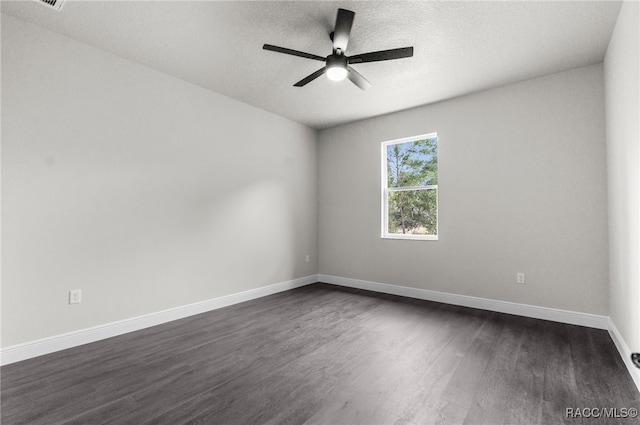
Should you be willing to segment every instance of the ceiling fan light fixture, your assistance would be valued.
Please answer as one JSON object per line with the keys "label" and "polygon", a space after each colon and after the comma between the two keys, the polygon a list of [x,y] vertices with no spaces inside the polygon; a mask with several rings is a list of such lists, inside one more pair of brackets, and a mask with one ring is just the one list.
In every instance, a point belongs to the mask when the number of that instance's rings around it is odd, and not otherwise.
{"label": "ceiling fan light fixture", "polygon": [[335,54],[328,57],[326,61],[326,74],[329,79],[333,81],[340,81],[346,78],[348,74],[347,62],[347,58],[343,55],[337,55]]}
{"label": "ceiling fan light fixture", "polygon": [[294,84],[294,87],[302,87],[324,74],[331,80],[338,81],[348,78],[354,84],[362,90],[368,89],[372,85],[359,72],[349,65],[413,57],[413,47],[396,48],[360,54],[348,57],[345,55],[355,14],[354,12],[339,8],[337,14],[335,28],[330,34],[330,38],[333,44],[333,52],[325,58],[318,55],[267,44],[263,44],[263,49],[322,62],[326,63],[323,67]]}
{"label": "ceiling fan light fixture", "polygon": [[328,68],[326,74],[329,79],[333,81],[340,81],[346,78],[348,73],[347,69],[337,66],[333,66],[335,67]]}

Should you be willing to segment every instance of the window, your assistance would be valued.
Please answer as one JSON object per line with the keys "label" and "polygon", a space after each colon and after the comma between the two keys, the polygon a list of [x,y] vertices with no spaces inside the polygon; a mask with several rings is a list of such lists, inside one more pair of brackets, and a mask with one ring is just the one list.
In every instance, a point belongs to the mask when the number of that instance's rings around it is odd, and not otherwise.
{"label": "window", "polygon": [[414,137],[391,141],[382,142],[382,238],[434,240],[438,240],[438,195],[437,134],[431,133]]}

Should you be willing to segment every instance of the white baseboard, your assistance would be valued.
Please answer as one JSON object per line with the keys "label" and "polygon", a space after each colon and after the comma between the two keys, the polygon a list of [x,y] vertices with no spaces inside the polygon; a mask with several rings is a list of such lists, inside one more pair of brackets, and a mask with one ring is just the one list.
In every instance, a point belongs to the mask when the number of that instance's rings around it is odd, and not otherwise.
{"label": "white baseboard", "polygon": [[615,324],[610,318],[609,321],[609,333],[625,364],[639,392],[640,390],[640,370],[632,363],[631,358],[632,353],[625,341],[622,337]]}
{"label": "white baseboard", "polygon": [[536,306],[508,302],[421,289],[355,279],[320,274],[317,279],[321,282],[401,296],[450,304],[516,315],[582,326],[606,330],[608,331],[636,386],[640,392],[640,370],[633,365],[630,358],[631,352],[615,325],[608,316],[603,316]]}
{"label": "white baseboard", "polygon": [[0,349],[0,364],[5,365],[97,341],[135,331],[228,306],[314,283],[318,281],[317,274],[305,277],[283,282],[191,304],[132,318],[67,333]]}
{"label": "white baseboard", "polygon": [[609,329],[609,323],[608,316],[604,316],[522,304],[448,293],[422,289],[361,280],[320,274],[318,277],[319,281],[338,285],[419,299],[480,309],[552,321],[583,326],[600,329]]}
{"label": "white baseboard", "polygon": [[320,274],[300,278],[171,309],[120,321],[7,347],[0,350],[0,365],[5,365],[116,336],[243,302],[318,282],[322,282],[359,289],[480,309],[558,322],[608,330],[634,382],[640,392],[640,370],[633,365],[630,359],[631,352],[615,325],[609,317],[597,315],[467,296],[369,281]]}

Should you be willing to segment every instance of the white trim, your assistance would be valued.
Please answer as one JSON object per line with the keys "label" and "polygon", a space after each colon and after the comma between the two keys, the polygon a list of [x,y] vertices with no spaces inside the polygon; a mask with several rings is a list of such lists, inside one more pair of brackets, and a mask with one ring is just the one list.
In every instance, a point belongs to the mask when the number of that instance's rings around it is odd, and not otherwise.
{"label": "white trim", "polygon": [[414,136],[405,137],[401,138],[382,142],[384,146],[403,143],[419,140],[429,139],[438,137],[438,133],[437,132],[426,133]]}
{"label": "white trim", "polygon": [[[438,240],[439,226],[439,206],[438,185],[415,186],[396,188],[389,188],[388,185],[387,161],[388,163],[387,150],[387,146],[392,145],[427,139],[438,139],[438,148],[439,146],[438,132],[424,134],[387,141],[381,142],[381,239],[426,240]],[[436,235],[407,235],[391,233],[388,232],[388,196],[389,192],[398,191],[421,190],[436,190]]]}
{"label": "white trim", "polygon": [[362,280],[321,274],[317,276],[320,282],[390,294],[474,308],[522,316],[606,330],[609,329],[609,318],[605,316],[516,303],[442,292]]}
{"label": "white trim", "polygon": [[383,239],[391,239],[414,240],[431,240],[438,241],[438,235],[431,235],[409,234],[398,234],[390,233],[381,237]]}
{"label": "white trim", "polygon": [[536,306],[488,299],[395,285],[329,275],[319,274],[317,279],[321,282],[354,288],[395,295],[444,303],[540,319],[606,330],[608,331],[636,386],[640,392],[640,371],[631,361],[631,351],[612,320],[608,316],[604,316]]}
{"label": "white trim", "polygon": [[191,304],[149,314],[80,330],[7,347],[0,350],[0,364],[5,365],[66,349],[116,336],[213,310],[314,283],[318,281],[318,275],[311,275],[306,277],[283,282]]}
{"label": "white trim", "polygon": [[640,392],[640,370],[632,363],[631,358],[631,351],[615,325],[615,323],[609,318],[608,323],[609,321],[609,333],[625,364],[635,384]]}
{"label": "white trim", "polygon": [[0,364],[5,365],[116,336],[254,299],[311,284],[321,282],[401,296],[475,308],[607,330],[623,360],[635,384],[640,392],[640,370],[635,367],[630,359],[631,352],[614,323],[609,317],[590,314],[468,296],[362,280],[319,274],[279,283],[196,303],[107,324],[7,347],[0,350]]}
{"label": "white trim", "polygon": [[390,188],[388,187],[385,189],[389,192],[413,191],[424,190],[437,190],[438,186],[439,185],[426,185],[424,186],[413,186],[393,187]]}

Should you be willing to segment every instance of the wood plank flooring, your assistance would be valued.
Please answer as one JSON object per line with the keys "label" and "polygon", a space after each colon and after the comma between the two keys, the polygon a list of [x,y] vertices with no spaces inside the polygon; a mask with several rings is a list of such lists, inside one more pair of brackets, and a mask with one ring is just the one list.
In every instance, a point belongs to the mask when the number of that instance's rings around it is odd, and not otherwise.
{"label": "wood plank flooring", "polygon": [[640,396],[606,331],[369,292],[319,283],[91,344],[1,367],[1,416],[3,425],[141,424],[363,424],[367,425],[490,424],[638,424],[638,418],[566,418],[567,408],[640,408]]}

